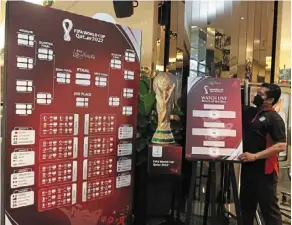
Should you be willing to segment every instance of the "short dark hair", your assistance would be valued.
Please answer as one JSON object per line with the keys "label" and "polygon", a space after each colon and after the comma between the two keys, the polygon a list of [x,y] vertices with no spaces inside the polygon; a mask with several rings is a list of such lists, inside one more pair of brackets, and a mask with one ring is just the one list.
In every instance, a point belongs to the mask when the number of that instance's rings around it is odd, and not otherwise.
{"label": "short dark hair", "polygon": [[275,105],[279,100],[281,96],[281,88],[277,85],[273,83],[264,83],[260,86],[268,89],[270,90],[265,94],[267,94],[267,98],[269,99],[273,98],[275,100],[272,103],[272,105]]}

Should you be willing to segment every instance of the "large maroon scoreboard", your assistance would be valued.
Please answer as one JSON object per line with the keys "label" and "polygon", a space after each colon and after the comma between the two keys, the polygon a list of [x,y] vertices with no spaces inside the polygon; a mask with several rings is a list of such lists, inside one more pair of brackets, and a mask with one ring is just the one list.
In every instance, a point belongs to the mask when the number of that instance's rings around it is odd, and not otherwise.
{"label": "large maroon scoreboard", "polygon": [[5,225],[75,225],[128,224],[131,218],[133,182],[133,157],[135,146],[138,90],[140,59],[141,31],[130,28],[24,2],[11,1],[7,3],[6,32],[4,119],[5,123],[3,150],[5,159],[4,178],[5,192],[4,199]]}

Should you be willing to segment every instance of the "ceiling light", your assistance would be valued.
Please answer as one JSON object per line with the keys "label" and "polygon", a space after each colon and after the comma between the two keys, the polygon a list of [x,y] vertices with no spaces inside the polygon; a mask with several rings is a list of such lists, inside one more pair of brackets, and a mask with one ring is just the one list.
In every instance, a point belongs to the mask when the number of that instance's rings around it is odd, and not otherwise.
{"label": "ceiling light", "polygon": [[242,17],[241,16],[241,20],[244,20],[246,18]]}
{"label": "ceiling light", "polygon": [[156,70],[159,71],[163,71],[164,70],[164,66],[160,65],[156,65]]}
{"label": "ceiling light", "polygon": [[125,1],[113,0],[114,11],[117,18],[126,18],[131,17],[134,13],[134,8],[138,6],[137,2],[135,0],[136,5],[134,7],[134,1]]}
{"label": "ceiling light", "polygon": [[183,54],[177,54],[176,59],[179,61],[183,60]]}
{"label": "ceiling light", "polygon": [[176,58],[169,58],[169,63],[175,63],[176,62]]}

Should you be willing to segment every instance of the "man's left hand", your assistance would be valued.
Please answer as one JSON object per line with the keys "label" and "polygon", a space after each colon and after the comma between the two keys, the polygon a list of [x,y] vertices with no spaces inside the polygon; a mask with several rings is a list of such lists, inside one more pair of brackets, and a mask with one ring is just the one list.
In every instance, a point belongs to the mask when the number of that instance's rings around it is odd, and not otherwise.
{"label": "man's left hand", "polygon": [[241,154],[239,157],[240,160],[244,162],[252,162],[256,161],[256,155],[248,152],[244,152],[246,153]]}

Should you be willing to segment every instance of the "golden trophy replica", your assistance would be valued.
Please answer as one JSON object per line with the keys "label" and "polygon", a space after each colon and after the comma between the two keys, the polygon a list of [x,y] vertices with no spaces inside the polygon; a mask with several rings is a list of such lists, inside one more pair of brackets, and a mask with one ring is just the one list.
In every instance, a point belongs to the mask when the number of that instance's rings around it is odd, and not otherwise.
{"label": "golden trophy replica", "polygon": [[152,143],[159,144],[174,144],[175,142],[170,126],[170,117],[174,102],[175,94],[176,83],[176,79],[174,75],[168,72],[160,72],[155,78],[153,84],[154,91],[156,94],[157,105],[156,105],[158,116],[158,124],[157,129],[152,139]]}

